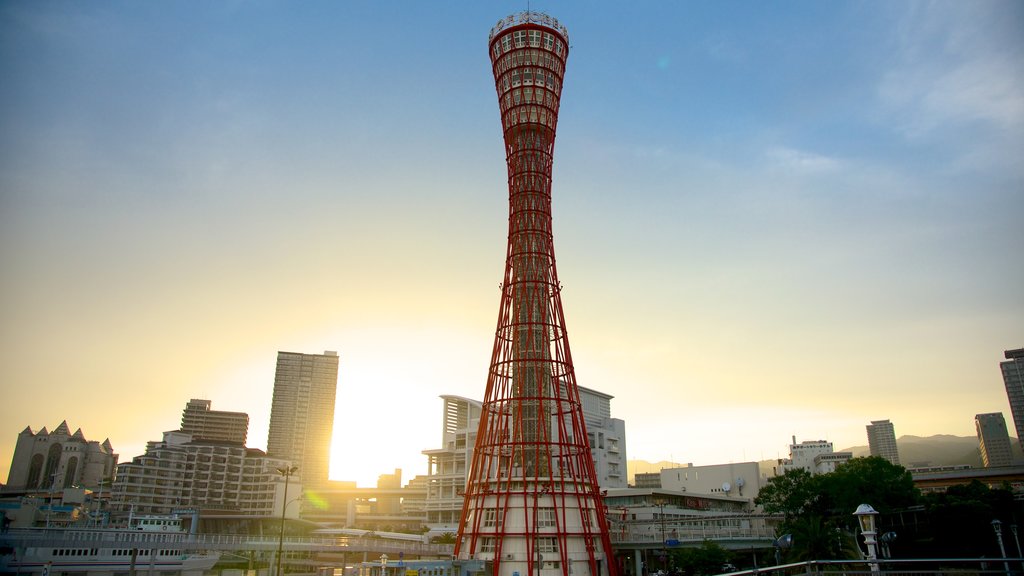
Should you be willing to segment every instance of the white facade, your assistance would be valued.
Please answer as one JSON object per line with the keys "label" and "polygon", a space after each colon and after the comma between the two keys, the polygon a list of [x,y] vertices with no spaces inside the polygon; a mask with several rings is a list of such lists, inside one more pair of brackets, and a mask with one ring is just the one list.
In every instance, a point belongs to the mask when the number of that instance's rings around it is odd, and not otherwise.
{"label": "white facade", "polygon": [[[442,447],[422,451],[428,458],[428,471],[426,479],[426,498],[423,505],[427,524],[433,534],[457,532],[464,500],[464,491],[475,445],[482,402],[454,395],[441,395],[444,401],[442,427]],[[611,396],[588,388],[578,387],[590,445],[598,481],[602,489],[627,488],[625,425],[624,420],[612,418],[610,412]]]}
{"label": "white facade", "polygon": [[794,435],[793,442],[790,446],[790,457],[779,462],[779,475],[794,469],[803,469],[812,474],[821,474],[833,472],[839,466],[852,458],[852,452],[834,452],[832,443],[825,440],[805,441],[798,444]]}
{"label": "white facade", "polygon": [[661,469],[661,490],[700,494],[721,495],[736,498],[743,498],[752,502],[768,479],[762,476],[757,462],[746,462],[700,466],[691,466]]}
{"label": "white facade", "polygon": [[106,480],[112,478],[118,459],[109,441],[100,442],[86,440],[80,428],[72,434],[65,420],[50,433],[44,426],[37,434],[27,427],[18,435],[6,486],[3,491],[56,490],[78,486],[96,490]]}
{"label": "white facade", "polygon": [[[289,465],[288,461],[268,457],[261,451],[226,442],[194,441],[190,435],[177,431],[165,432],[163,440],[148,442],[145,454],[118,466],[112,493],[111,508],[113,512],[143,514],[168,514],[184,508],[196,508],[259,516],[278,516],[284,501],[284,480],[275,469]],[[300,478],[296,475],[289,478],[288,493],[290,501],[302,494]],[[293,506],[290,511],[297,512],[299,506]]]}
{"label": "white facade", "polygon": [[584,418],[586,425],[589,443],[594,460],[598,483],[602,489],[621,488],[628,488],[625,421],[611,417],[610,402],[613,396],[580,386],[579,390]]}
{"label": "white facade", "polygon": [[482,404],[481,402],[458,396],[443,395],[444,405],[442,435],[442,448],[422,451],[428,458],[427,489],[424,507],[427,525],[436,533],[457,532],[464,499],[463,495],[476,438]]}

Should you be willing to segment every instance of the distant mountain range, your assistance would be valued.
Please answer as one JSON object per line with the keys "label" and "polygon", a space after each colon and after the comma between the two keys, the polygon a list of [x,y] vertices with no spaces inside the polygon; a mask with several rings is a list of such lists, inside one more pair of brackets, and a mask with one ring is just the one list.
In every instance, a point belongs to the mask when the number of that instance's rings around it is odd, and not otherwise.
{"label": "distant mountain range", "polygon": [[[981,468],[982,464],[977,437],[971,436],[965,437],[950,435],[937,435],[925,437],[906,435],[896,439],[902,465],[908,468],[927,466],[968,465]],[[684,465],[677,462],[662,461],[653,463],[642,460],[628,460],[629,483],[633,483],[635,474],[659,472],[663,468],[672,468]],[[838,452],[852,452],[854,457],[869,456],[869,449],[867,445],[837,449]],[[1024,462],[1024,454],[1016,438],[1010,437],[1015,463]],[[760,462],[762,470],[770,470],[776,463],[775,459]]]}

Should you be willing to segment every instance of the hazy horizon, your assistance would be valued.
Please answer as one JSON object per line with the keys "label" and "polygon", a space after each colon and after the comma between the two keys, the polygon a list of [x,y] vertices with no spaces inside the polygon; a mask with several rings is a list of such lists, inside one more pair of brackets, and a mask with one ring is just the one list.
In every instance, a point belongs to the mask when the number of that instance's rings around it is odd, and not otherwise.
{"label": "hazy horizon", "polygon": [[[177,425],[190,397],[250,415],[249,446],[265,449],[277,351],[340,355],[331,478],[373,485],[377,476],[402,467],[404,481],[426,471],[422,450],[441,446],[443,393],[482,399],[499,303],[507,228],[506,168],[486,35],[498,19],[526,7],[518,3],[266,2],[161,3],[40,1],[0,3],[0,330],[0,371],[6,416],[0,424],[0,477],[5,481],[18,432],[67,422],[93,440],[109,438],[123,463]],[[1024,4],[1008,0],[978,2],[696,3],[530,3],[567,25],[571,41],[555,148],[553,198],[555,253],[578,384],[612,395],[612,416],[626,421],[627,458],[708,464],[785,457],[791,437],[862,445],[870,420],[890,419],[897,435],[972,434],[974,414],[1001,411],[1014,428],[998,365],[1007,349],[1024,347],[1024,162]]]}

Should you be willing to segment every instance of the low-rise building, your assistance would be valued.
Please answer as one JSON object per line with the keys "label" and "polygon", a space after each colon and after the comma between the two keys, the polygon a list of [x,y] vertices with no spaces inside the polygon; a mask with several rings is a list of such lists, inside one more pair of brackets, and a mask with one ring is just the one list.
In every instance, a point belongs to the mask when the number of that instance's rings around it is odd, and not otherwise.
{"label": "low-rise building", "polygon": [[789,451],[790,457],[779,461],[778,473],[783,474],[790,470],[799,469],[805,470],[813,475],[834,472],[837,467],[853,457],[852,452],[834,452],[832,443],[825,440],[804,441],[798,444],[794,435]]}
{"label": "low-rise building", "polygon": [[710,495],[718,495],[742,499],[752,503],[761,488],[767,481],[767,477],[763,477],[757,462],[746,462],[698,466],[689,465],[682,467],[661,469],[661,490]]}
{"label": "low-rise building", "polygon": [[113,476],[118,459],[108,439],[101,442],[87,440],[80,428],[71,434],[68,423],[64,421],[51,432],[44,427],[38,432],[34,432],[27,426],[18,436],[7,482],[3,489],[3,493],[28,492],[42,490],[58,490],[75,486],[96,490]]}

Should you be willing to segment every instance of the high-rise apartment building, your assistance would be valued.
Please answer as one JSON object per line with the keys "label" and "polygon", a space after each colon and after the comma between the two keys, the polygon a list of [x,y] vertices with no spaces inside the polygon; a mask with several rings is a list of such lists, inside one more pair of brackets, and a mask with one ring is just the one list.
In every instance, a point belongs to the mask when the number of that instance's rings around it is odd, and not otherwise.
{"label": "high-rise apartment building", "polygon": [[888,420],[882,420],[878,421],[873,421],[866,426],[869,446],[870,455],[884,458],[893,464],[899,465],[900,463],[894,428],[893,424]]}
{"label": "high-rise apartment building", "polygon": [[1011,466],[1012,462],[1011,446],[1005,420],[1002,413],[977,414],[975,420],[976,428],[983,465],[989,467]]}
{"label": "high-rise apartment building", "polygon": [[192,399],[187,403],[183,412],[181,424],[181,431],[191,435],[194,440],[205,440],[230,442],[245,445],[249,421],[248,414],[240,412],[215,411],[210,409],[212,404],[210,400]]}
{"label": "high-rise apartment building", "polygon": [[327,351],[322,354],[309,354],[286,352],[278,353],[267,447],[268,456],[289,461],[299,468],[298,473],[305,488],[324,486],[328,482],[330,451],[333,427],[339,359],[335,351]]}
{"label": "high-rise apartment building", "polygon": [[1024,447],[1024,347],[1003,352],[1006,361],[1000,363],[1004,383],[1008,398],[1018,440]]}

